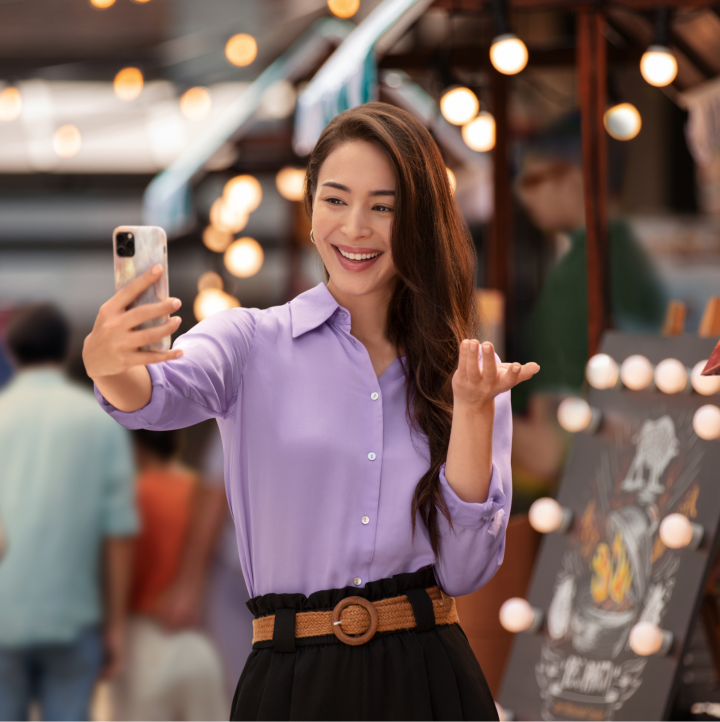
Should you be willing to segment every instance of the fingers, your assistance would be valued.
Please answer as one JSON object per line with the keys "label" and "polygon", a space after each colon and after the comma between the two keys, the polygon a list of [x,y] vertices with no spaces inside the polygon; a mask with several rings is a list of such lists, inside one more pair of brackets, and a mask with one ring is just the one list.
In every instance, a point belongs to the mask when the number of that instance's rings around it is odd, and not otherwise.
{"label": "fingers", "polygon": [[137,348],[157,341],[175,332],[181,322],[181,317],[173,317],[163,324],[149,328],[130,332],[131,344],[132,348]]}
{"label": "fingers", "polygon": [[183,356],[183,351],[179,349],[175,349],[167,352],[154,352],[140,351],[133,353],[133,359],[134,365],[148,365],[176,359]]}
{"label": "fingers", "polygon": [[483,342],[482,347],[483,368],[482,375],[483,379],[490,385],[494,385],[497,379],[498,373],[493,344],[489,342]]}
{"label": "fingers", "polygon": [[537,373],[540,369],[539,365],[533,362],[523,365],[516,362],[511,364],[501,364],[505,371],[500,384],[501,388],[500,393],[511,389],[519,383],[528,380]]}
{"label": "fingers", "polygon": [[468,344],[467,365],[467,378],[472,383],[481,383],[484,374],[480,371],[480,343],[475,339],[463,342]]}
{"label": "fingers", "polygon": [[123,322],[126,328],[134,328],[149,320],[169,315],[181,307],[181,301],[176,298],[170,298],[156,303],[144,304],[126,312],[124,316]]}
{"label": "fingers", "polygon": [[162,273],[162,266],[157,264],[136,278],[121,289],[110,299],[109,304],[113,310],[120,311],[126,309],[142,292],[148,288],[159,279]]}

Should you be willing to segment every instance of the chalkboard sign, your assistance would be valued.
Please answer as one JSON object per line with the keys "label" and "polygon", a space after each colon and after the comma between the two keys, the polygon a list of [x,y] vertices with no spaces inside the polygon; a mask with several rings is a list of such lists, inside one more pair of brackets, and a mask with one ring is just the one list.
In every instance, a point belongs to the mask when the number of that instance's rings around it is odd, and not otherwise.
{"label": "chalkboard sign", "polygon": [[[527,600],[545,613],[545,621],[539,634],[520,633],[515,637],[498,702],[519,720],[648,720],[667,719],[679,681],[679,665],[698,611],[714,554],[720,513],[720,440],[701,440],[692,428],[695,410],[707,404],[720,405],[720,394],[705,396],[695,393],[665,394],[655,389],[637,391],[616,387],[604,390],[589,389],[588,402],[602,413],[602,424],[595,434],[577,433],[557,497],[559,504],[573,511],[573,522],[568,534],[548,534],[543,538]],[[667,338],[629,336],[612,332],[605,337],[602,350],[620,364],[630,355],[642,354],[655,365],[667,358],[676,358],[689,368],[710,356],[715,342],[690,336]],[[669,550],[659,538],[658,527],[664,516],[677,511],[705,529],[699,549]],[[667,656],[639,656],[630,649],[628,638],[633,625],[647,619],[673,634],[673,644]]]}

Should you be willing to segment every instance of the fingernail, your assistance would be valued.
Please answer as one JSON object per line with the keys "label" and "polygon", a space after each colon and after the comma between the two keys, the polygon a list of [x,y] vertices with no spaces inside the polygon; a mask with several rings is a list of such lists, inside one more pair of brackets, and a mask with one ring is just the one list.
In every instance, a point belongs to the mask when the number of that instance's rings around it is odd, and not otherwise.
{"label": "fingernail", "polygon": [[183,356],[183,351],[181,350],[177,350],[175,354],[175,358],[178,358]]}
{"label": "fingernail", "polygon": [[158,274],[162,272],[162,265],[158,264],[156,264],[156,265],[152,267],[152,273],[154,274]]}
{"label": "fingernail", "polygon": [[491,343],[487,342],[486,342],[484,343],[483,344],[483,349],[486,353],[490,353],[492,349],[492,347]]}
{"label": "fingernail", "polygon": [[178,299],[174,299],[172,303],[172,306],[173,310],[176,310],[180,308],[181,306],[182,305],[180,300]]}
{"label": "fingernail", "polygon": [[178,316],[174,317],[173,318],[173,322],[177,325],[179,325],[182,319]]}

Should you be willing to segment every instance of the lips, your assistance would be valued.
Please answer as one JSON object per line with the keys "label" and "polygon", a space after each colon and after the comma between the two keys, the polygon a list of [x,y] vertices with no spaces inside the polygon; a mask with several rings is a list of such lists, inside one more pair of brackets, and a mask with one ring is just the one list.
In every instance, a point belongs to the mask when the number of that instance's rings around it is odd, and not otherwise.
{"label": "lips", "polygon": [[356,271],[361,271],[370,267],[382,255],[382,251],[377,251],[376,249],[364,248],[339,247],[333,245],[336,255],[341,266],[347,270]]}

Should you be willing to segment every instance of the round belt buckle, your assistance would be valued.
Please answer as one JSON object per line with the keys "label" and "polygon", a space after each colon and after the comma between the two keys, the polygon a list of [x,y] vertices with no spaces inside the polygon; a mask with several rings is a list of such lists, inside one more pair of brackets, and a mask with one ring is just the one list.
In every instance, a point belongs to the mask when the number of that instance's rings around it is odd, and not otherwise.
{"label": "round belt buckle", "polygon": [[[364,598],[355,596],[346,598],[340,601],[335,607],[332,615],[333,631],[337,638],[344,643],[351,646],[356,646],[364,644],[370,640],[376,632],[378,627],[378,614],[373,604]],[[353,605],[361,606],[366,609],[370,617],[370,626],[362,635],[354,636],[350,636],[341,629],[341,612],[346,608]]]}

